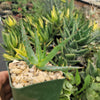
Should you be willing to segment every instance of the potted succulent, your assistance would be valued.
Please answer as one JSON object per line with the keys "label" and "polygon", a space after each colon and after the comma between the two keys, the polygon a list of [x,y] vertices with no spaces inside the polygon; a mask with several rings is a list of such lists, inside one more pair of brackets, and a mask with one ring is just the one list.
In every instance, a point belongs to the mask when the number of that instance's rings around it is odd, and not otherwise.
{"label": "potted succulent", "polygon": [[[30,42],[26,34],[25,29],[21,21],[20,27],[21,25],[21,30],[19,35],[22,36],[22,43],[21,50],[16,49],[17,45],[18,45],[17,43],[21,44],[21,37],[18,39],[20,39],[19,42],[13,38],[17,38],[18,33],[17,33],[13,31],[10,33],[10,37],[8,34],[3,33],[3,38],[5,42],[7,47],[6,49],[10,51],[10,53],[14,54],[14,51],[12,51],[13,48],[16,52],[17,50],[17,55],[14,57],[12,56],[4,55],[7,59],[7,56],[8,56],[9,59],[12,60],[20,58],[21,60],[26,62],[28,66],[29,69],[29,67],[31,68],[33,64],[37,69],[43,70],[44,73],[45,69],[47,74],[49,74],[51,73],[49,73],[51,71],[54,71],[54,73],[52,72],[51,74],[56,74],[56,76],[58,78],[51,78],[51,80],[45,82],[45,80],[40,83],[38,81],[38,83],[34,81],[33,82],[38,84],[31,84],[33,83],[23,85],[19,84],[18,79],[16,84],[14,81],[15,79],[15,82],[18,77],[16,76],[20,76],[22,71],[16,64],[20,63],[20,61],[15,61],[15,65],[14,66],[14,62],[10,63],[9,64],[8,70],[9,72],[9,77],[12,90],[13,94],[13,98],[16,100],[26,99],[32,100],[34,99],[39,100],[41,99],[46,100],[44,99],[52,100],[50,99],[58,100],[59,98],[60,93],[62,88],[63,82],[64,80],[63,73],[59,72],[57,73],[57,71],[62,71],[70,69],[75,69],[79,67],[70,67],[66,66],[66,67],[51,66],[49,62],[56,54],[61,48],[62,46],[72,39],[75,34],[73,34],[67,39],[62,42],[57,46],[52,49],[52,50],[48,55],[46,49],[47,48],[42,49],[39,40],[38,36],[35,32],[35,43],[36,49],[34,54],[34,49],[31,48]],[[16,22],[13,18],[14,17],[9,17],[8,21],[6,20],[7,25],[11,27],[12,29],[16,29],[17,30],[15,26]],[[21,80],[25,83],[26,83],[25,80]],[[25,56],[26,53],[27,56]],[[49,72],[48,73],[47,73],[48,70]],[[26,71],[25,74],[27,74]],[[50,92],[50,94],[47,93]],[[10,40],[5,40],[8,39]],[[24,52],[24,56],[23,55]],[[26,81],[28,81],[27,79]],[[57,75],[58,74],[58,77]],[[19,79],[20,81],[20,78]]]}
{"label": "potted succulent", "polygon": [[[18,86],[18,83],[16,87],[13,86],[15,85],[12,85],[11,81],[13,79],[13,74],[16,74],[17,71],[18,73],[17,72],[17,76],[19,72],[19,74],[21,74],[19,70],[18,69],[20,68],[16,69],[17,68],[16,66],[15,71],[13,71],[13,67],[17,64],[19,63],[17,62],[14,66],[14,61],[13,64],[13,65],[8,67],[9,73],[10,71],[9,76],[12,77],[12,79],[10,78],[10,81],[13,94],[14,100],[23,100],[21,99],[28,100],[49,100],[53,99],[54,100],[58,100],[59,98],[59,97],[62,87],[64,79],[63,74],[62,74],[60,78],[58,75],[59,79],[55,79],[54,81],[54,77],[52,81],[45,81],[44,79],[44,82],[39,83],[27,86],[24,87],[24,85],[22,86],[19,85],[19,89],[17,86]],[[69,69],[75,69],[79,67],[64,67],[48,66],[51,64],[45,65],[54,57],[61,47],[62,46],[70,40],[75,35],[73,35],[69,38],[65,40],[57,46],[47,55],[46,56],[46,51],[41,49],[40,43],[38,37],[36,33],[35,36],[36,52],[35,54],[30,45],[30,43],[28,39],[23,25],[21,25],[22,33],[23,44],[24,44],[27,55],[27,58],[21,55],[18,55],[30,66],[28,67],[32,67],[33,64],[37,69],[43,70],[43,72],[46,71],[47,75],[48,74],[50,73],[47,73],[47,71],[63,71]],[[10,66],[12,63],[9,63]],[[10,76],[10,72],[12,75]],[[57,75],[57,72],[53,72],[56,73]],[[38,81],[38,76],[37,79]],[[33,81],[35,81],[34,79]],[[10,69],[11,68],[11,71]],[[59,72],[58,73],[59,75]],[[53,76],[53,73],[52,74]]]}
{"label": "potted succulent", "polygon": [[[79,13],[75,12],[74,13],[73,0],[69,3],[70,5],[70,9],[67,0],[61,0],[61,8],[60,11],[58,6],[53,4],[51,8],[52,9],[45,9],[50,12],[48,13],[43,13],[43,16],[39,16],[39,14],[37,14],[33,16],[27,16],[19,22],[18,22],[12,17],[7,17],[9,18],[4,21],[5,22],[4,27],[5,29],[2,34],[4,42],[4,45],[1,45],[5,48],[6,52],[4,55],[4,57],[12,62],[7,63],[8,67],[10,83],[12,89],[14,100],[23,100],[21,99],[30,100],[59,100],[59,97],[65,77],[63,73],[69,71],[67,70],[79,69],[83,67],[75,67],[77,66],[70,67],[72,66],[68,67],[70,65],[77,65],[81,63],[81,60],[77,60],[81,57],[87,53],[90,52],[90,47],[89,49],[87,45],[91,43],[98,35],[96,34],[94,38],[92,32],[92,26],[89,26],[89,22],[85,20],[84,20],[83,16],[78,16],[77,14]],[[62,9],[62,6],[66,6],[65,5],[67,6]]]}

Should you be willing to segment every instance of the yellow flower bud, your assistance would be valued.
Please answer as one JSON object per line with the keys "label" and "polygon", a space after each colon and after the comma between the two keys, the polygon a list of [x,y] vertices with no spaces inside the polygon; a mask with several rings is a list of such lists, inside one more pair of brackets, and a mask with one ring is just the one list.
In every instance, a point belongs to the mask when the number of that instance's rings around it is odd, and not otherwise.
{"label": "yellow flower bud", "polygon": [[41,27],[42,29],[43,27],[43,21],[40,17],[39,19],[39,23]]}
{"label": "yellow flower bud", "polygon": [[67,1],[65,0],[60,0],[65,3]]}
{"label": "yellow flower bud", "polygon": [[58,20],[57,12],[56,11],[55,6],[53,6],[53,11],[52,9],[51,14],[52,20],[53,22]]}
{"label": "yellow flower bud", "polygon": [[67,10],[66,17],[69,18],[69,7]]}
{"label": "yellow flower bud", "polygon": [[16,21],[13,17],[10,16],[10,18],[9,16],[7,20],[6,18],[6,24],[11,27],[16,25],[17,22]]}
{"label": "yellow flower bud", "polygon": [[75,18],[78,19],[78,14],[76,14]]}
{"label": "yellow flower bud", "polygon": [[97,30],[98,28],[98,23],[94,22],[93,25],[93,31]]}

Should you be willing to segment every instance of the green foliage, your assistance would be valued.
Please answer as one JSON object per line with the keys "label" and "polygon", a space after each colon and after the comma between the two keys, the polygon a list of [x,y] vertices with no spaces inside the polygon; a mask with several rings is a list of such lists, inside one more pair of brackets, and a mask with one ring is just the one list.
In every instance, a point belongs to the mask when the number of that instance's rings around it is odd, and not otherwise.
{"label": "green foliage", "polygon": [[90,75],[87,75],[85,79],[84,78],[84,83],[82,88],[77,92],[76,92],[75,96],[76,95],[80,93],[86,89],[87,89],[90,84]]}
{"label": "green foliage", "polygon": [[[66,77],[61,93],[60,100],[91,100],[89,99],[95,100],[99,100],[100,96],[100,48],[99,41],[98,41],[100,36],[99,32],[97,32],[93,31],[93,26],[90,25],[90,23],[84,16],[80,11],[76,10],[74,6],[74,0],[70,0],[70,2],[67,1],[69,0],[38,0],[34,2],[32,2],[34,6],[33,9],[32,7],[34,13],[32,13],[26,16],[25,14],[26,10],[26,6],[24,9],[24,6],[22,11],[25,16],[20,22],[15,21],[12,17],[10,17],[2,22],[4,22],[4,30],[2,34],[4,44],[1,45],[5,48],[6,52],[4,55],[5,58],[11,61],[15,59],[19,60],[23,60],[26,61],[30,68],[32,65],[36,65],[36,67],[42,70],[53,71],[63,71]],[[21,2],[26,3],[27,0],[24,0]],[[53,66],[51,67],[46,65],[50,64]],[[17,9],[17,7],[14,8]]]}
{"label": "green foliage", "polygon": [[26,33],[23,25],[21,23],[21,28],[22,36],[22,40],[26,50],[28,59],[29,59],[30,63],[35,64],[37,64],[38,60],[33,51],[30,45],[30,43],[26,35],[24,34]]}
{"label": "green foliage", "polygon": [[[46,52],[45,49],[42,53],[42,51],[39,40],[37,34],[35,34],[35,40],[36,50],[36,54],[35,54],[30,45],[30,43],[27,37],[24,26],[23,25],[21,21],[21,28],[22,36],[22,40],[26,50],[27,56],[27,58],[26,58],[21,55],[19,56],[24,60],[30,65],[33,64],[31,65],[36,65],[36,67],[38,67],[40,69],[45,70],[49,70],[50,72],[50,70],[54,71],[63,70],[63,71],[67,69],[76,69],[79,67],[74,68],[76,67],[67,67],[69,66],[63,67],[57,67],[53,66],[55,67],[46,66],[47,63],[51,60],[52,60],[52,59],[60,49],[60,48],[73,38],[74,34],[72,35],[67,39],[63,41],[58,45],[54,48],[52,50],[48,55],[43,55],[47,53]],[[44,68],[41,68],[42,67]]]}
{"label": "green foliage", "polygon": [[76,70],[75,80],[76,82],[76,86],[78,86],[81,82],[81,80],[78,70]]}
{"label": "green foliage", "polygon": [[[86,46],[90,44],[90,40],[92,42],[94,39],[95,38],[91,35],[93,34],[92,31],[92,27],[89,27],[89,22],[85,20],[83,20],[81,16],[78,14],[79,18],[78,16],[77,20],[73,14],[70,19],[70,16],[69,19],[65,18],[64,20],[64,24],[63,28],[64,32],[63,31],[61,35],[62,39],[61,40],[67,39],[65,38],[68,37],[72,34],[76,34],[71,41],[69,41],[67,45],[62,48],[61,58],[62,56],[65,61],[65,63],[63,62],[66,66],[66,64],[70,65],[77,64],[77,61],[79,64],[78,58],[85,55],[89,52],[90,52],[90,49]],[[96,34],[95,36],[97,36]]]}
{"label": "green foliage", "polygon": [[97,59],[96,62],[97,60],[96,64],[97,68],[100,68],[100,51],[98,51],[97,55]]}
{"label": "green foliage", "polygon": [[[100,73],[99,75],[100,71],[100,68],[97,67],[95,63],[95,65],[89,60],[88,59],[88,64],[86,69],[84,71],[80,71],[80,74],[77,69],[76,73],[73,72],[69,73],[67,71],[66,76],[66,80],[64,84],[63,90],[62,90],[60,99],[63,100],[71,100],[69,99],[76,100],[81,100],[79,99],[86,100],[91,100],[89,99],[94,100],[99,100],[100,96],[100,87],[99,89],[100,85]],[[70,90],[69,86],[68,88],[66,84],[65,86],[65,83],[68,84],[66,83],[70,84],[71,88],[71,90]],[[98,61],[99,55],[96,56],[96,61]],[[100,51],[100,50],[96,53],[98,54]],[[79,82],[79,84],[76,83]],[[71,91],[72,89],[74,91]],[[74,75],[75,73],[75,77]],[[80,81],[81,79],[81,83]],[[77,90],[74,90],[75,89]],[[64,92],[65,91],[67,92]]]}
{"label": "green foliage", "polygon": [[[5,55],[4,53],[4,57],[8,59],[9,60],[10,60],[15,57],[15,58],[15,59],[19,59],[16,57],[15,56],[16,54],[15,48],[19,48],[21,43],[21,39],[22,41],[21,36],[20,31],[21,33],[19,23],[16,23],[15,19],[11,17],[10,17],[4,21],[4,23],[5,23],[3,27],[4,27],[5,31],[4,29],[2,33],[2,39],[3,37],[4,44],[0,45],[5,49],[6,53]],[[6,21],[7,20],[9,21]]]}
{"label": "green foliage", "polygon": [[[50,50],[50,45],[52,48],[54,47],[60,43],[65,39],[68,37],[70,37],[71,34],[76,34],[68,43],[61,48],[61,53],[54,57],[53,62],[60,66],[73,65],[83,62],[79,58],[86,56],[91,50],[90,49],[87,45],[88,45],[92,42],[93,42],[95,38],[99,36],[99,34],[92,32],[93,28],[85,18],[79,11],[74,9],[73,0],[69,1],[71,2],[69,4],[67,0],[66,1],[66,3],[61,2],[63,1],[57,0],[59,1],[53,0],[46,0],[48,1],[43,0],[42,2],[45,4],[49,3],[51,5],[47,7],[45,5],[44,9],[45,7],[48,8],[44,10],[48,10],[48,14],[46,11],[43,11],[47,13],[40,15],[40,17],[28,16],[26,25],[24,22],[24,24],[25,26],[29,35],[30,40],[33,45],[35,44],[34,37],[35,39],[35,35],[33,34],[37,33],[39,37],[40,45],[45,46],[43,45],[47,45],[47,50]],[[30,20],[29,22],[27,21]],[[33,30],[34,32],[31,31]]]}
{"label": "green foliage", "polygon": [[75,79],[73,74],[68,72],[66,74],[66,79],[63,85],[63,90],[61,91],[60,100],[70,100],[71,99],[71,95],[76,91],[79,89],[75,86]]}

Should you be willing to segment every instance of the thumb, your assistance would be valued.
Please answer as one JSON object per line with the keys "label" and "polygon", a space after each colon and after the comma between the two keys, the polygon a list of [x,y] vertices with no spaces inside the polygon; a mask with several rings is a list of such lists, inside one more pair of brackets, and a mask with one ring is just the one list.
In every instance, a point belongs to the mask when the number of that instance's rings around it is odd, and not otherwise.
{"label": "thumb", "polygon": [[0,89],[4,83],[5,84],[8,79],[8,71],[4,71],[0,72]]}

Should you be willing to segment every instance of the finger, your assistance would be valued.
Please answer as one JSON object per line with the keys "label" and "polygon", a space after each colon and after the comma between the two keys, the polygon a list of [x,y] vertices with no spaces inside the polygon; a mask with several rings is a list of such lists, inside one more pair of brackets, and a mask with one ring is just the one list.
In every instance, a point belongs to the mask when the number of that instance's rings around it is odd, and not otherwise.
{"label": "finger", "polygon": [[10,100],[12,98],[12,94],[10,92],[9,94],[5,96],[5,100]]}
{"label": "finger", "polygon": [[5,84],[8,79],[8,71],[2,71],[4,72],[0,72],[0,83],[1,85]]}
{"label": "finger", "polygon": [[11,90],[10,86],[8,85],[10,84],[8,84],[4,86],[3,89],[5,94],[9,93]]}
{"label": "finger", "polygon": [[1,90],[1,100],[5,100],[5,95],[3,90]]}

